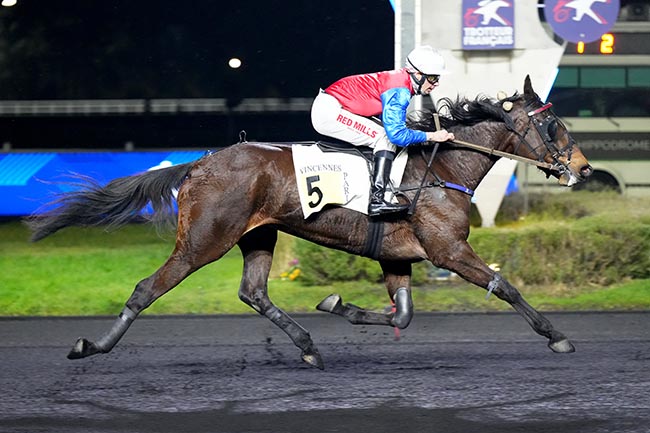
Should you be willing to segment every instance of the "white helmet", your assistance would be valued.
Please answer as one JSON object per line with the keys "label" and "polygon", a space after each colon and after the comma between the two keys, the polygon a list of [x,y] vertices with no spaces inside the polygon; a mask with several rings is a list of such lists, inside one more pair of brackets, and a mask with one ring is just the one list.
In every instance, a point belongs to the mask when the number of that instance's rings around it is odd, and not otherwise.
{"label": "white helmet", "polygon": [[421,46],[418,46],[409,53],[406,59],[406,67],[412,72],[418,72],[425,75],[443,75],[448,73],[445,67],[445,61],[440,53],[429,45],[425,45]]}

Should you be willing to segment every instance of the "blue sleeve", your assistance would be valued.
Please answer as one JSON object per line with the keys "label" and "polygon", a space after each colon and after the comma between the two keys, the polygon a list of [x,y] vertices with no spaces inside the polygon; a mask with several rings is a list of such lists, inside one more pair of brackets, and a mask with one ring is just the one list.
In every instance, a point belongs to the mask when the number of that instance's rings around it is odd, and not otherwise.
{"label": "blue sleeve", "polygon": [[381,95],[382,107],[382,120],[384,128],[391,143],[401,147],[407,146],[411,144],[425,142],[426,140],[426,135],[424,131],[411,130],[406,127],[406,113],[412,96],[409,90],[403,86],[399,88],[393,88],[386,91]]}

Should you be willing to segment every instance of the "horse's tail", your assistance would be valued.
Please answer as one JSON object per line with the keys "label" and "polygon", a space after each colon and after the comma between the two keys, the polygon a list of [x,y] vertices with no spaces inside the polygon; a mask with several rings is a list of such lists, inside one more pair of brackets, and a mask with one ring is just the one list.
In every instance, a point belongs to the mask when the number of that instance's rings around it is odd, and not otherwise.
{"label": "horse's tail", "polygon": [[78,190],[62,194],[46,207],[57,206],[52,209],[29,217],[26,222],[32,232],[31,241],[38,241],[66,227],[73,226],[95,226],[102,225],[116,227],[141,217],[139,212],[150,203],[153,211],[149,218],[154,223],[170,222],[174,214],[174,189],[180,187],[194,163],[193,161],[183,164],[115,179],[103,186],[88,178],[78,177],[74,185],[82,187]]}

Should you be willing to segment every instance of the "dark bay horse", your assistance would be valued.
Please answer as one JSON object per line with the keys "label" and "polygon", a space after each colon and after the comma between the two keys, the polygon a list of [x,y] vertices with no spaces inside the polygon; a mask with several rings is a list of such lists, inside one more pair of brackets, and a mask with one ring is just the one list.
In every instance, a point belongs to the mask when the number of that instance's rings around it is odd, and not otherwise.
{"label": "dark bay horse", "polygon": [[[63,195],[52,210],[29,219],[35,242],[67,226],[118,225],[128,221],[149,204],[157,215],[174,214],[172,189],[178,188],[177,202],[178,212],[175,248],[165,263],[152,275],[139,282],[113,326],[95,342],[79,339],[67,357],[74,359],[111,351],[138,314],[196,270],[220,258],[237,244],[241,250],[245,264],[239,294],[240,299],[282,329],[302,352],[302,360],[323,369],[322,359],[308,332],[269,299],[267,285],[278,230],[351,254],[364,255],[370,222],[366,215],[340,207],[330,207],[304,220],[299,200],[290,145],[246,142],[234,145],[192,162],[113,180],[105,186],[93,185]],[[380,248],[374,255],[381,265],[387,290],[396,307],[392,313],[370,312],[350,304],[343,304],[339,295],[332,295],[318,305],[318,309],[340,315],[353,323],[380,324],[405,328],[413,315],[410,281],[412,263],[426,259],[438,267],[447,269],[507,302],[524,317],[535,331],[549,340],[548,345],[554,352],[573,352],[575,347],[545,317],[528,304],[507,280],[484,263],[468,244],[470,196],[463,191],[434,185],[433,172],[441,179],[474,190],[499,156],[442,142],[429,170],[426,163],[432,159],[433,145],[409,147],[409,157],[401,187],[412,199],[418,186],[424,185],[412,215],[384,221]],[[585,180],[593,170],[562,123],[535,93],[527,76],[523,92],[499,101],[484,97],[468,100],[446,101],[448,113],[441,117],[442,125],[459,139],[547,164],[543,170],[559,179],[560,184],[569,185]],[[432,118],[425,118],[413,126],[428,131],[436,130]]]}

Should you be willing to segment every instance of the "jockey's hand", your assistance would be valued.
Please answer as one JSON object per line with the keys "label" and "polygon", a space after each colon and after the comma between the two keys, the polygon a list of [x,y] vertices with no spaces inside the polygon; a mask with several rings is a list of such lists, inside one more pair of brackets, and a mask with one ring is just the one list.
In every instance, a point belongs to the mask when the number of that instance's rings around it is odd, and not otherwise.
{"label": "jockey's hand", "polygon": [[453,133],[451,133],[444,129],[443,129],[433,132],[426,132],[427,141],[439,142],[443,142],[452,140],[456,139]]}

